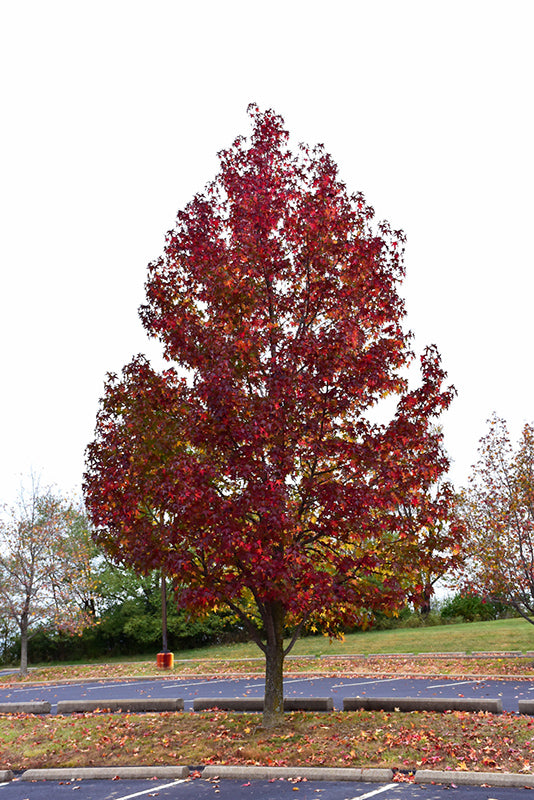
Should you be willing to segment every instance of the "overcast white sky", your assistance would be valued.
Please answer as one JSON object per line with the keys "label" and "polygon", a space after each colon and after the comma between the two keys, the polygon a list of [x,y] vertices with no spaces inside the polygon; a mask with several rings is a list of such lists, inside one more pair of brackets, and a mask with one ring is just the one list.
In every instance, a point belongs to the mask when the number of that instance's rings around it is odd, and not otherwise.
{"label": "overcast white sky", "polygon": [[506,417],[515,436],[525,421],[534,421],[532,355],[534,130],[532,109],[534,4],[529,0],[437,2],[426,0],[233,1],[31,0],[4,4],[0,19],[1,125],[0,129],[2,386],[0,394],[0,501],[12,502],[21,481],[32,469],[64,492],[80,488],[85,446],[91,440],[106,371],[118,371],[136,353],[158,354],[158,344],[148,343],[137,317],[148,262],[157,257],[176,214],[218,171],[216,152],[250,130],[246,109],[250,100],[281,113],[295,141],[324,142],[351,191],[362,190],[380,217],[405,230],[408,238],[404,294],[418,350],[435,341],[459,395],[444,419],[447,447],[454,461],[451,478],[464,484],[492,411]]}

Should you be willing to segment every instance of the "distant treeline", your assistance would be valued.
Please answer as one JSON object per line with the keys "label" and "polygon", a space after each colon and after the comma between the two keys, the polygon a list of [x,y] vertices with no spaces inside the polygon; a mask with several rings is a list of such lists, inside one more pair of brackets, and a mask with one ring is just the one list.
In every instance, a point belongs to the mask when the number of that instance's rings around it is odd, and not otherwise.
{"label": "distant treeline", "polygon": [[[157,576],[146,579],[133,578],[130,574],[127,596],[110,605],[96,616],[96,624],[76,636],[43,628],[37,630],[29,642],[29,659],[34,663],[89,660],[124,656],[128,657],[159,652],[162,645],[162,628],[161,597]],[[171,600],[168,607],[167,626],[168,649],[176,653],[194,648],[234,641],[246,641],[246,633],[230,612],[220,611],[199,619],[193,619],[183,611],[177,610]],[[438,605],[429,615],[423,615],[407,607],[398,618],[377,618],[375,627],[379,629],[445,624],[455,622],[489,620],[511,615],[510,611],[501,605],[485,602],[478,596],[457,594]],[[4,664],[17,664],[20,651],[18,637],[6,629],[0,629],[0,661]]]}
{"label": "distant treeline", "polygon": [[[146,608],[146,603],[141,598],[125,600],[122,604],[110,608],[97,617],[94,625],[85,629],[81,634],[72,635],[46,627],[38,628],[28,642],[28,654],[30,663],[88,660],[120,656],[131,656],[159,652],[162,647],[162,626],[161,609]],[[169,610],[167,621],[168,649],[175,652],[217,643],[244,640],[243,632],[229,613],[214,613],[200,620],[193,620],[183,611]],[[0,661],[5,664],[18,664],[20,649],[19,637],[10,632],[4,631],[0,646]]]}

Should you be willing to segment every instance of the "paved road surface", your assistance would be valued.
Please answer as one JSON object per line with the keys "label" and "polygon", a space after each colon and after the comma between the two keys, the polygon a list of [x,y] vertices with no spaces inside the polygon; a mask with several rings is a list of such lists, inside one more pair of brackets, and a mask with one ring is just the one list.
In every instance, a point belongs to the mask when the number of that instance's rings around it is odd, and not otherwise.
{"label": "paved road surface", "polygon": [[[284,692],[286,696],[316,697],[333,697],[335,708],[342,709],[343,698],[348,696],[389,697],[456,697],[501,698],[505,711],[518,711],[518,699],[534,700],[534,681],[500,680],[415,679],[397,678],[377,679],[357,677],[342,679],[329,677],[319,678],[289,677],[284,682]],[[0,702],[39,701],[50,701],[54,714],[58,700],[90,699],[95,700],[159,697],[180,697],[185,700],[185,710],[192,710],[194,697],[253,697],[264,696],[264,680],[244,678],[232,680],[225,678],[201,679],[160,679],[119,681],[98,681],[61,685],[14,685],[0,689]]]}
{"label": "paved road surface", "polygon": [[532,800],[532,790],[514,788],[460,787],[422,785],[333,782],[243,781],[224,780],[219,782],[200,780],[195,781],[133,780],[107,781],[103,780],[72,782],[41,782],[31,783],[14,781],[9,784],[0,785],[0,800],[129,800],[156,797],[160,800],[291,800],[368,800]]}
{"label": "paved road surface", "polygon": [[[167,800],[203,800],[210,798],[222,800],[287,800],[291,797],[302,800],[426,800],[532,800],[533,790],[513,788],[431,786],[424,785],[311,782],[222,780],[218,783],[201,779],[192,781],[154,780],[123,780],[113,781],[97,780],[29,783],[17,780],[0,785],[0,800],[65,800],[74,796],[74,800],[130,800],[134,798],[155,797]],[[345,696],[500,697],[506,710],[517,711],[517,699],[534,699],[534,681],[500,680],[450,680],[390,678],[375,680],[368,678],[305,678],[291,677],[285,680],[285,695],[290,696],[333,696],[336,708],[341,708]],[[55,706],[59,700],[86,698],[102,700],[117,698],[148,697],[184,697],[186,709],[191,709],[194,697],[251,697],[263,695],[264,681],[256,679],[187,679],[161,678],[123,681],[96,681],[62,685],[14,685],[0,688],[0,701],[49,700]]]}

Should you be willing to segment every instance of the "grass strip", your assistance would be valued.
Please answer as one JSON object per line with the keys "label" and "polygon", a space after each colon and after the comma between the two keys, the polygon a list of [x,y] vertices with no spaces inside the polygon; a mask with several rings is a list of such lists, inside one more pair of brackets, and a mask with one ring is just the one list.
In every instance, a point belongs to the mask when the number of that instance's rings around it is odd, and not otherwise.
{"label": "grass strip", "polygon": [[99,713],[44,717],[19,714],[0,716],[0,767],[13,770],[53,767],[234,764],[238,765],[384,767],[406,770],[429,768],[463,770],[529,772],[534,768],[534,718],[515,715],[468,714],[464,712],[407,714],[359,711],[355,712],[335,712],[327,715],[298,712],[287,714],[283,725],[270,731],[262,729],[258,715],[217,712],[202,713],[122,714]]}
{"label": "grass strip", "polygon": [[[534,677],[534,658],[495,657],[479,658],[439,657],[396,657],[379,656],[366,658],[331,658],[311,659],[307,658],[286,660],[284,671],[287,676],[298,674],[319,674],[327,676],[359,676],[370,675],[376,677],[381,675],[428,676],[517,676]],[[118,664],[58,665],[33,669],[24,679],[17,673],[2,677],[2,685],[16,684],[22,682],[96,680],[102,679],[113,680],[129,677],[141,677],[156,676],[177,679],[194,675],[218,677],[229,675],[264,675],[264,665],[262,661],[234,660],[192,660],[185,662],[177,662],[172,670],[158,670],[154,660],[145,662],[135,661]]]}
{"label": "grass strip", "polygon": [[[286,660],[286,671],[290,673],[314,670],[338,671],[342,666],[343,656],[378,654],[383,658],[392,653],[411,659],[413,654],[450,652],[454,653],[463,652],[469,654],[482,651],[519,651],[526,654],[534,651],[534,629],[522,618],[500,620],[377,631],[373,630],[348,634],[341,640],[330,640],[322,636],[309,636],[298,640],[292,652],[292,658]],[[257,672],[262,670],[261,652],[251,642],[213,646],[175,653],[175,674],[215,673],[220,671]],[[49,674],[48,665],[42,664],[38,672],[40,679],[58,679],[62,669],[73,669],[72,677],[106,677],[112,667],[115,676],[137,674],[141,676],[155,673],[155,654],[149,662],[146,657],[114,658],[107,664],[95,663],[89,667],[78,664],[59,665]],[[492,667],[488,659],[483,660],[487,668],[483,674],[518,674],[518,670],[510,665],[500,665],[497,657]],[[477,663],[466,663],[463,673],[475,674]],[[524,668],[527,663],[533,675],[532,659],[520,659],[517,666]],[[432,665],[427,659],[426,666],[418,660],[419,672],[425,674]],[[447,666],[441,658],[439,662],[442,673],[447,674]],[[450,670],[457,670],[456,662],[451,661]],[[355,667],[354,660],[350,659],[350,670]]]}

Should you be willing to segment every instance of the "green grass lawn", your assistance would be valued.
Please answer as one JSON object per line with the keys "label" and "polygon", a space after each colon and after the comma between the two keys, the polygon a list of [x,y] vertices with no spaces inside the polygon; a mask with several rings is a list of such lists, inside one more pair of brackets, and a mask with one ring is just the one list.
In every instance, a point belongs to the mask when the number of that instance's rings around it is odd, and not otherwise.
{"label": "green grass lawn", "polygon": [[227,764],[289,766],[387,767],[412,771],[422,768],[494,771],[531,772],[534,765],[534,718],[516,715],[470,714],[466,712],[402,714],[391,712],[333,712],[328,714],[288,713],[282,725],[270,730],[262,729],[259,715],[213,712],[198,714],[179,712],[156,714],[80,714],[42,718],[30,715],[0,715],[0,766],[15,770],[54,767],[169,765],[190,764]]}
{"label": "green grass lawn", "polygon": [[[345,635],[344,640],[330,640],[322,636],[310,636],[299,640],[291,652],[292,656],[307,656],[404,653],[451,652],[502,651],[517,650],[523,652],[534,651],[534,627],[521,618],[491,621],[378,631],[369,631]],[[262,657],[259,649],[252,642],[195,649],[175,653],[175,659],[191,659],[208,658],[221,659]]]}
{"label": "green grass lawn", "polygon": [[[345,635],[344,640],[331,640],[322,636],[310,636],[298,640],[290,655],[314,657],[334,655],[338,656],[379,654],[430,653],[446,652],[509,651],[534,652],[534,626],[520,618],[491,621],[378,631],[369,631]],[[211,659],[226,661],[230,659],[257,659],[263,662],[263,654],[253,642],[213,646],[175,652],[175,662]],[[144,655],[98,659],[105,663],[145,662],[156,657],[145,653]]]}

